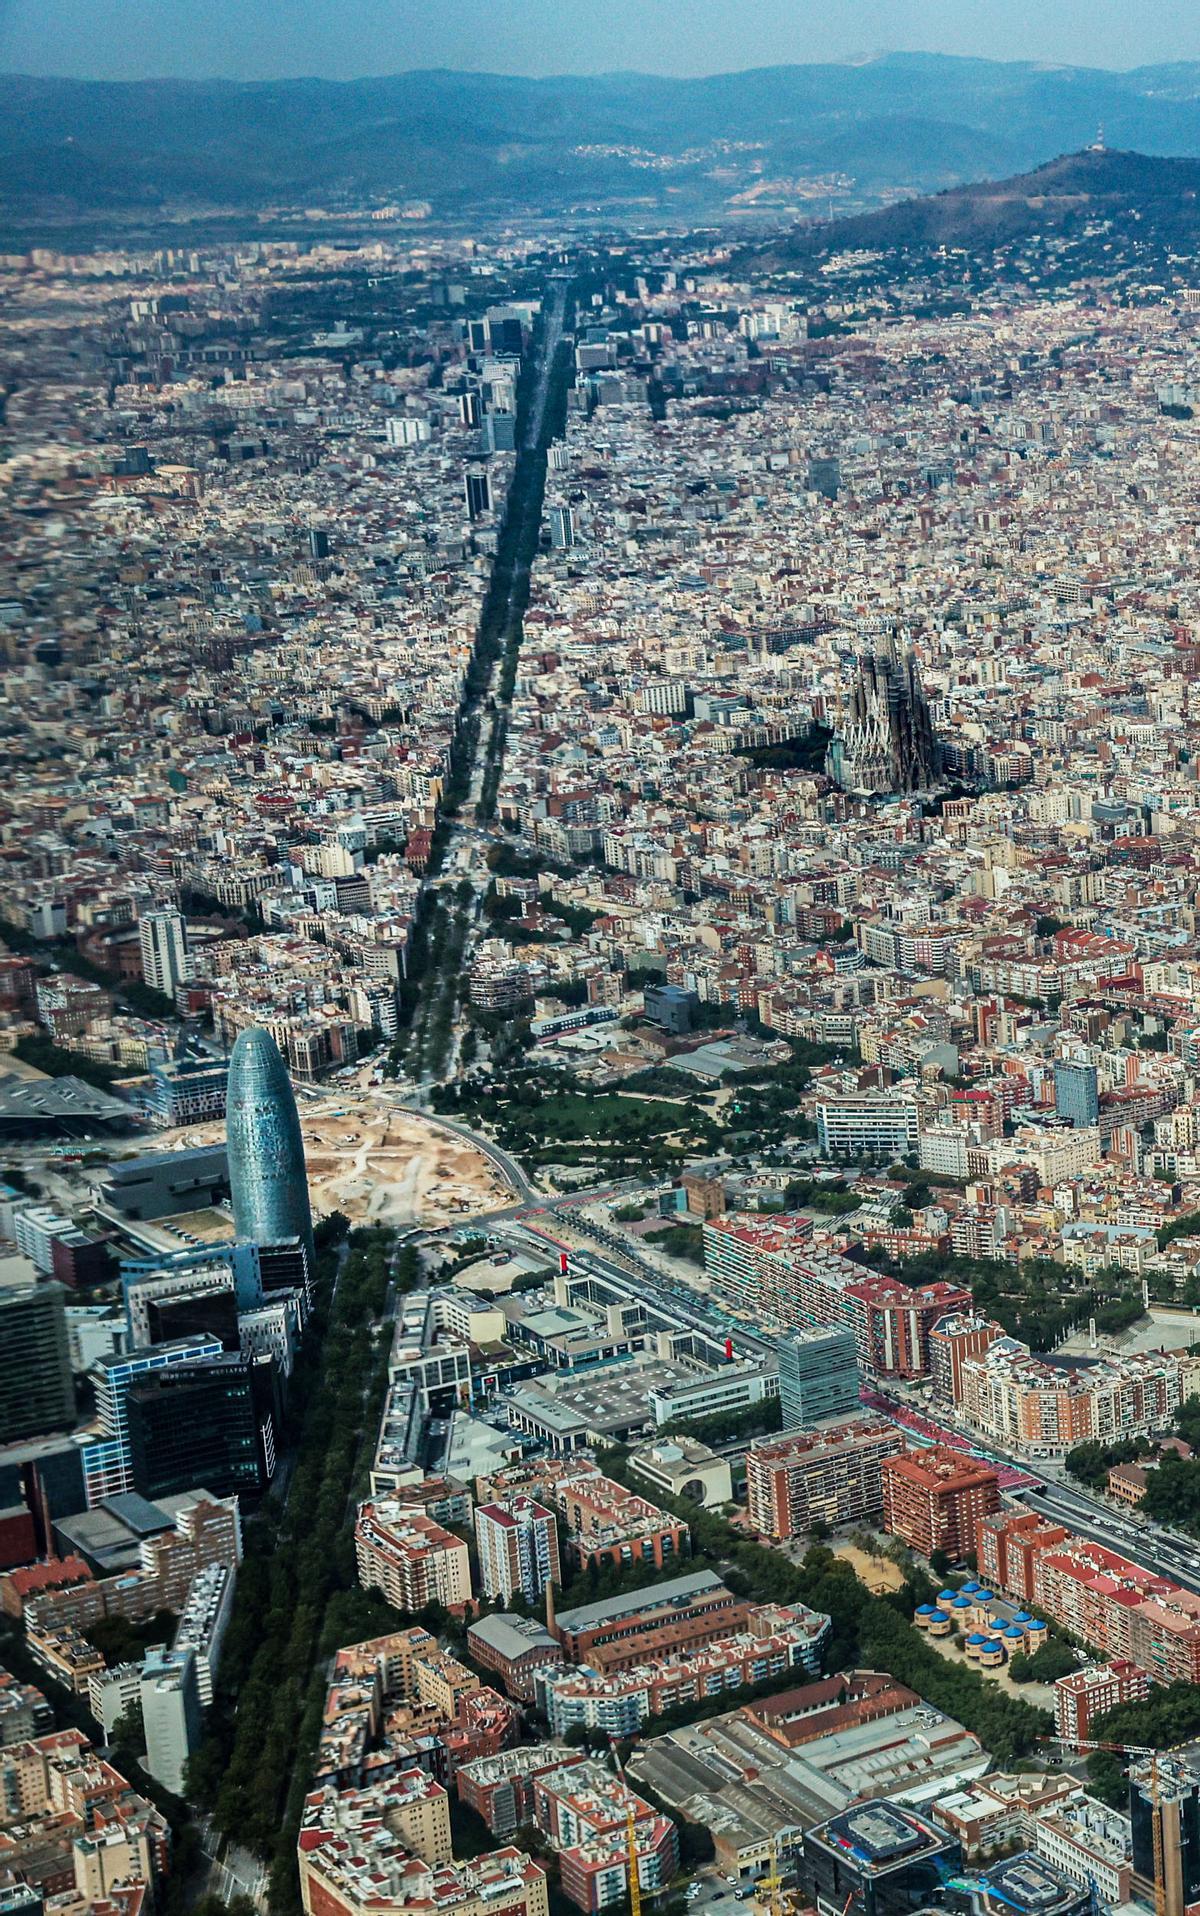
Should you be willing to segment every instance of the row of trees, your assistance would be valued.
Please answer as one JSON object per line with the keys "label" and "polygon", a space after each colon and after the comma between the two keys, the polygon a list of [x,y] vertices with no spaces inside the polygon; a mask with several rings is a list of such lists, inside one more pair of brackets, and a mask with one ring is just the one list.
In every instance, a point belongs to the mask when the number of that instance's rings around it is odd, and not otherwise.
{"label": "row of trees", "polygon": [[204,1740],[189,1765],[188,1798],[210,1813],[219,1830],[271,1861],[271,1909],[289,1916],[299,1908],[294,1848],[320,1726],[326,1658],[346,1641],[396,1627],[395,1612],[356,1584],[351,1516],[373,1452],[386,1386],[391,1325],[387,1304],[394,1263],[398,1290],[416,1283],[419,1271],[415,1252],[394,1253],[390,1233],[370,1230],[353,1234],[344,1254],[327,1252],[320,1260],[317,1309],[293,1378],[293,1401],[302,1407],[298,1449],[283,1508],[268,1506],[247,1528],[245,1555]]}

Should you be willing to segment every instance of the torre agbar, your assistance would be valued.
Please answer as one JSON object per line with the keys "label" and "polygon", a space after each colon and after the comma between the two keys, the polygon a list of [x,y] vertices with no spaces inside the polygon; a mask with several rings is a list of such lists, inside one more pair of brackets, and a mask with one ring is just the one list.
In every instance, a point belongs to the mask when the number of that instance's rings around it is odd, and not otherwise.
{"label": "torre agbar", "polygon": [[226,1112],[228,1163],[235,1231],[239,1237],[264,1244],[298,1237],[307,1250],[310,1272],[315,1264],[311,1216],[304,1153],[296,1102],[286,1065],[270,1032],[256,1026],[240,1033],[230,1057]]}

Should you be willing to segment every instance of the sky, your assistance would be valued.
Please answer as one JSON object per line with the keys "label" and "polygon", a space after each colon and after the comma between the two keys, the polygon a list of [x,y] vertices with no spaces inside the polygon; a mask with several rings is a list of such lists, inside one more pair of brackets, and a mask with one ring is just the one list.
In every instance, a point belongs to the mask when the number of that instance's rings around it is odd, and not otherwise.
{"label": "sky", "polygon": [[529,74],[601,72],[619,69],[690,75],[780,63],[845,60],[884,50],[924,51],[1120,68],[1200,57],[1200,7],[1195,0],[0,0],[0,71],[112,79],[160,77],[255,79],[312,75],[340,79],[435,66]]}

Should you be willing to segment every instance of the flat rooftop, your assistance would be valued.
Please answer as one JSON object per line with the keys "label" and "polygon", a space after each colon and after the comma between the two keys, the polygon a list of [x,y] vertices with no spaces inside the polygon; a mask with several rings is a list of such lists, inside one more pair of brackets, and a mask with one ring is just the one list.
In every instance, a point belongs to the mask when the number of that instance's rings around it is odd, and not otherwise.
{"label": "flat rooftop", "polygon": [[600,1602],[559,1613],[556,1619],[561,1629],[575,1631],[591,1628],[648,1610],[669,1609],[674,1606],[682,1606],[699,1597],[725,1591],[726,1587],[721,1578],[713,1572],[703,1571],[654,1585]]}

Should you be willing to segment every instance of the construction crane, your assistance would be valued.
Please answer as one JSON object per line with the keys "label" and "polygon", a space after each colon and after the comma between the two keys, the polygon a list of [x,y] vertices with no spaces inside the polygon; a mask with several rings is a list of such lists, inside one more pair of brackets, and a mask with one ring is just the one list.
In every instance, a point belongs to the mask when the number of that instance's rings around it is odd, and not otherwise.
{"label": "construction crane", "polygon": [[[1166,1889],[1162,1831],[1159,1759],[1174,1751],[1109,1741],[1045,1737],[1037,1740],[1077,1752],[1107,1752],[1150,1761],[1150,1790],[1154,1885],[1154,1904],[1156,1916],[1166,1916]],[[1172,1747],[1180,1750],[1189,1748],[1189,1743]]]}
{"label": "construction crane", "polygon": [[626,1791],[626,1829],[628,1890],[631,1916],[642,1916],[642,1901],[637,1843],[636,1820],[633,1795],[626,1780],[615,1738],[611,1743],[614,1768]]}
{"label": "construction crane", "polygon": [[762,1886],[766,1893],[769,1916],[782,1916],[782,1887],[779,1864],[779,1842],[776,1836],[771,1841],[769,1867]]}

